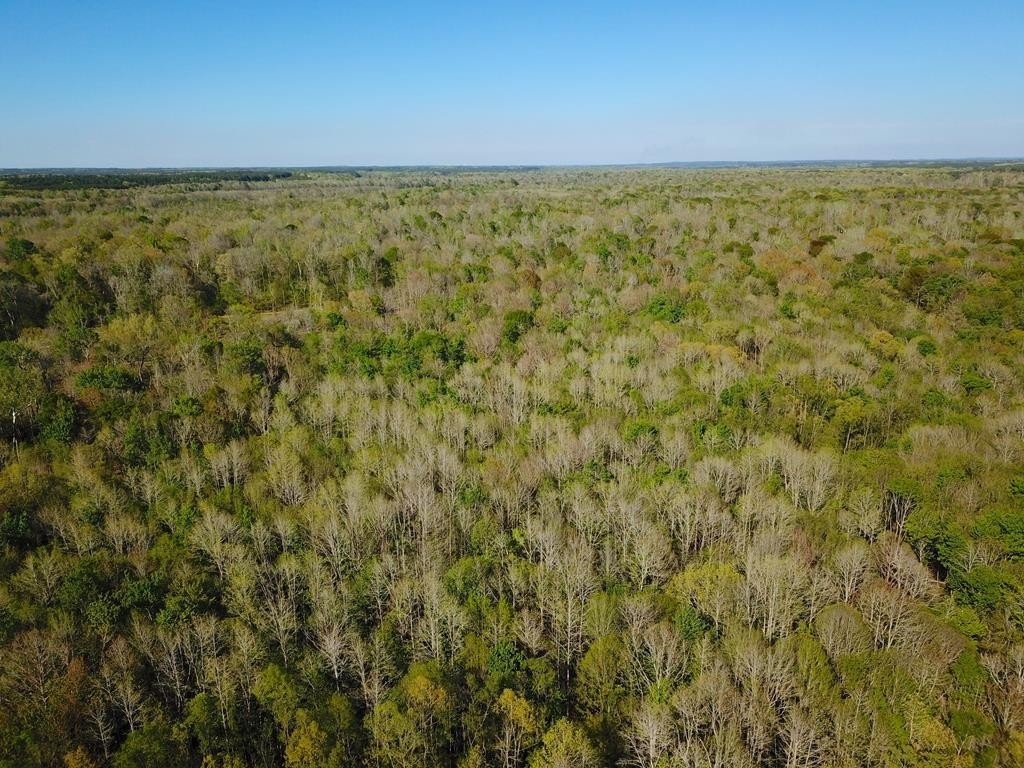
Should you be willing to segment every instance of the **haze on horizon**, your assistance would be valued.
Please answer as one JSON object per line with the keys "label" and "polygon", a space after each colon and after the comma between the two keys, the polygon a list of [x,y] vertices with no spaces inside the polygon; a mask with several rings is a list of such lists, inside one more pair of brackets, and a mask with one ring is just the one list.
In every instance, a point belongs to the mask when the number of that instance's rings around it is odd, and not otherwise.
{"label": "haze on horizon", "polygon": [[757,9],[733,2],[717,4],[574,2],[555,8],[532,0],[498,9],[475,3],[420,4],[387,2],[340,7],[330,3],[179,3],[148,6],[116,0],[93,3],[11,0],[0,6],[0,105],[0,167],[87,167],[600,164],[690,161],[988,158],[1024,156],[1024,4],[1007,2],[867,3],[855,8],[794,1]]}

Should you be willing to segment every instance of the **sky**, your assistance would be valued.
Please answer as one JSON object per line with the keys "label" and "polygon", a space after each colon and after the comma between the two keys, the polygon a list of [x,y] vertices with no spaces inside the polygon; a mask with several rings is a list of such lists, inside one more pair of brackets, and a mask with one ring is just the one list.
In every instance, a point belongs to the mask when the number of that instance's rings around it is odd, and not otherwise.
{"label": "sky", "polygon": [[101,0],[0,0],[0,167],[164,167],[237,166],[602,164],[692,161],[1024,157],[1024,2],[917,0],[776,2],[556,2],[277,2]]}

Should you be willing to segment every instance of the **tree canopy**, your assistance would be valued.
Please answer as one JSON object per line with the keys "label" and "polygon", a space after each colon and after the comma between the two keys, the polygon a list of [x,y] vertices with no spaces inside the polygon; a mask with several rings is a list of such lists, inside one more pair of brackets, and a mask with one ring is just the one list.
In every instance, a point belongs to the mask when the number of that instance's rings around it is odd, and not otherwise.
{"label": "tree canopy", "polygon": [[303,172],[147,178],[0,183],[0,767],[499,766],[503,768],[719,766],[1007,766],[1024,764],[1024,172],[1014,165],[926,167]]}

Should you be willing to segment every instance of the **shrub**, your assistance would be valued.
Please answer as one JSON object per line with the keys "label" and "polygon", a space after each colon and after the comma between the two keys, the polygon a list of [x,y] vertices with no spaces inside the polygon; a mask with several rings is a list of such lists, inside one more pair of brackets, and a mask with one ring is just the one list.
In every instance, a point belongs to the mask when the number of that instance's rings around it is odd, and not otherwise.
{"label": "shrub", "polygon": [[533,325],[534,320],[533,315],[530,311],[524,310],[513,310],[506,314],[503,320],[502,326],[501,337],[504,342],[509,345],[514,345]]}
{"label": "shrub", "polygon": [[686,300],[677,292],[663,292],[652,297],[644,308],[645,313],[656,320],[668,323],[679,323],[686,314]]}

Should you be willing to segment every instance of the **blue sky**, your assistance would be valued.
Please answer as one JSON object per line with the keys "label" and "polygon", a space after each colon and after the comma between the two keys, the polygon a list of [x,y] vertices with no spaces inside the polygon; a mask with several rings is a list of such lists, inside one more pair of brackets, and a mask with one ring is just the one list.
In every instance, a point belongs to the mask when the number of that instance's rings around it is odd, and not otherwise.
{"label": "blue sky", "polygon": [[610,163],[716,160],[870,159],[1024,156],[1024,2],[681,2],[359,3],[194,1],[164,2],[0,0],[0,167]]}

